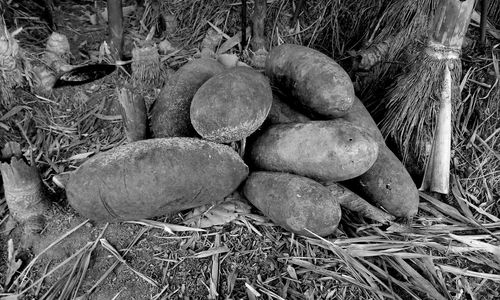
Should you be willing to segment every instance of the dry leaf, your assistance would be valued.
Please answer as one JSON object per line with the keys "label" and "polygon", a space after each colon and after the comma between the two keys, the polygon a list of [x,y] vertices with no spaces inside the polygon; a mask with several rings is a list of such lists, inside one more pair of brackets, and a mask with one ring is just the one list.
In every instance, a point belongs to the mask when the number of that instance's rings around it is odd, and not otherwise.
{"label": "dry leaf", "polygon": [[5,281],[5,286],[8,286],[13,277],[19,269],[21,267],[22,261],[15,258],[18,252],[14,250],[13,240],[9,238],[7,248],[8,259],[7,264],[6,278]]}
{"label": "dry leaf", "polygon": [[250,206],[237,198],[232,198],[214,206],[204,205],[196,208],[187,215],[186,220],[183,224],[204,228],[226,224],[238,218],[242,214],[250,213]]}
{"label": "dry leaf", "polygon": [[7,295],[9,296],[4,296],[0,298],[0,300],[19,300],[19,295]]}
{"label": "dry leaf", "polygon": [[142,219],[143,220],[133,221],[128,221],[124,223],[126,223],[143,225],[144,226],[150,226],[155,228],[162,229],[168,233],[171,234],[176,234],[173,232],[202,232],[206,231],[206,230],[198,228],[188,227],[172,224],[170,224],[162,222],[152,220]]}

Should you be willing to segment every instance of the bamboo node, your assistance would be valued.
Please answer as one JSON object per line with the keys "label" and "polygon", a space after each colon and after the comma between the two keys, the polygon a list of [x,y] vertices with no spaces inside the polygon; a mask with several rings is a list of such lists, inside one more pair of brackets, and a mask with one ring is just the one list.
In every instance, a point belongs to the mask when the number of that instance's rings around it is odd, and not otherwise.
{"label": "bamboo node", "polygon": [[437,43],[431,40],[432,41],[429,41],[427,46],[425,49],[426,54],[436,59],[441,60],[455,60],[460,58],[461,52],[461,48],[460,48],[445,46],[439,43]]}

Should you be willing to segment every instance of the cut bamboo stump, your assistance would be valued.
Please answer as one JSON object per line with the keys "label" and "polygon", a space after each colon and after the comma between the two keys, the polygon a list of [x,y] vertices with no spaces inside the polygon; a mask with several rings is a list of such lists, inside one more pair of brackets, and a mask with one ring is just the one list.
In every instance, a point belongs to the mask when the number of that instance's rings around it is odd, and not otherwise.
{"label": "cut bamboo stump", "polygon": [[143,97],[134,93],[126,88],[117,89],[116,91],[120,105],[120,110],[125,130],[125,134],[128,142],[132,142],[145,139],[147,136],[147,112],[145,103]]}
{"label": "cut bamboo stump", "polygon": [[41,179],[38,170],[35,166],[30,166],[21,159],[14,157],[11,158],[9,163],[0,163],[0,169],[3,180],[6,202],[12,218],[20,224],[24,226],[24,229],[27,234],[38,233],[44,228],[45,222],[44,214],[48,207],[48,203],[45,199]]}

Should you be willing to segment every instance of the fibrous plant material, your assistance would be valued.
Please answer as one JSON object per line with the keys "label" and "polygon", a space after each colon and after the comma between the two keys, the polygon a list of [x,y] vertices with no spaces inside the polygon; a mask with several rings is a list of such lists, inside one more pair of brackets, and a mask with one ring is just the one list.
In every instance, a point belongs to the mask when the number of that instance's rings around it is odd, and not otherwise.
{"label": "fibrous plant material", "polygon": [[201,44],[201,58],[215,58],[215,51],[222,39],[222,35],[214,29],[211,26],[206,32],[205,36],[202,41]]}
{"label": "fibrous plant material", "polygon": [[23,225],[26,233],[38,233],[43,229],[45,220],[44,213],[48,206],[44,196],[43,188],[40,176],[38,170],[35,166],[29,166],[23,159],[12,157],[9,163],[0,163],[0,169],[4,184],[5,194],[6,200],[10,213],[14,220]]}
{"label": "fibrous plant material", "polygon": [[13,37],[20,32],[20,29],[10,33],[9,32],[5,24],[3,17],[0,14],[0,108],[9,109],[16,104],[13,95],[15,88],[23,86],[25,83],[25,76],[24,78],[26,61],[23,55],[23,51],[20,47],[18,41]]}
{"label": "fibrous plant material", "polygon": [[44,59],[45,63],[57,73],[67,71],[71,69],[70,63],[70,58],[71,54],[70,45],[68,39],[65,35],[55,32],[53,32],[49,38],[46,45],[46,49],[44,55]]}
{"label": "fibrous plant material", "polygon": [[[427,33],[429,21],[432,17],[436,4],[439,0],[426,0],[417,2],[405,0],[397,0],[390,3],[382,10],[382,15],[376,24],[374,29],[370,37],[365,43],[365,50],[360,51],[358,54],[364,56],[365,51],[370,53],[373,49],[378,48],[379,58],[388,61],[394,61],[404,52],[406,47],[416,39],[419,39]],[[376,45],[382,45],[383,51]]]}
{"label": "fibrous plant material", "polygon": [[132,51],[132,56],[133,60],[132,65],[132,75],[135,85],[138,86],[144,85],[147,86],[159,86],[162,82],[162,70],[161,66],[160,57],[157,44],[151,41],[147,41],[142,44],[144,45],[136,46]]}
{"label": "fibrous plant material", "polygon": [[56,76],[63,72],[67,72],[73,69],[70,63],[70,59],[71,55],[70,46],[68,39],[65,35],[55,32],[53,32],[47,41],[45,51],[43,55],[43,59],[44,64],[40,64],[33,67],[34,81],[34,85],[36,92],[42,93],[49,93],[55,85],[57,80]]}
{"label": "fibrous plant material", "polygon": [[418,49],[428,32],[430,20],[431,20],[438,0],[427,0],[419,1],[398,0],[394,1],[382,1],[385,3],[377,3],[363,2],[363,6],[359,10],[378,11],[378,15],[368,14],[365,18],[369,24],[370,34],[364,37],[362,49],[358,51],[350,51],[351,56],[354,56],[353,71],[370,71],[369,76],[359,76],[357,80],[359,84],[358,96],[363,99],[372,113],[376,113],[376,119],[379,120],[379,115],[383,115],[383,108],[377,107],[380,102],[380,95],[385,93],[387,86],[393,83],[396,76],[401,73],[403,65],[415,57],[418,53]]}
{"label": "fibrous plant material", "polygon": [[129,88],[124,88],[118,89],[117,87],[116,91],[120,105],[120,110],[125,130],[125,134],[127,138],[128,142],[132,142],[144,139],[147,137],[147,112],[145,103],[143,97],[134,93]]}
{"label": "fibrous plant material", "polygon": [[[487,12],[489,13],[487,14],[490,21],[494,23],[496,25],[500,25],[500,1],[493,0],[489,0]],[[483,3],[487,3],[485,2],[483,1]]]}
{"label": "fibrous plant material", "polygon": [[423,169],[424,158],[429,154],[430,142],[435,124],[435,116],[439,103],[435,101],[437,93],[442,90],[442,81],[444,68],[448,65],[451,73],[452,83],[452,105],[457,103],[460,99],[459,88],[459,79],[461,75],[461,62],[460,57],[463,41],[470,19],[475,0],[469,0],[461,2],[456,0],[447,0],[441,2],[434,16],[433,29],[426,46],[415,59],[411,62],[409,71],[401,76],[389,92],[384,102],[386,113],[382,121],[382,133],[386,136],[390,136],[402,153],[404,163],[411,160],[418,169]]}

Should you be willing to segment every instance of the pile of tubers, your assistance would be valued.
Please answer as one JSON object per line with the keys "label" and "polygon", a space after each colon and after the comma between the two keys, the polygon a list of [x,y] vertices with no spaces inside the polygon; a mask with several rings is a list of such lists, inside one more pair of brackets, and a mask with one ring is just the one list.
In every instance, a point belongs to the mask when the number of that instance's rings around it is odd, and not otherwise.
{"label": "pile of tubers", "polygon": [[[135,141],[96,155],[85,162],[72,174],[66,187],[69,204],[81,214],[96,221],[123,221],[164,215],[206,204],[219,202],[239,188],[250,202],[275,223],[292,232],[307,236],[326,236],[334,233],[341,219],[341,207],[356,211],[379,222],[388,222],[396,218],[411,218],[417,213],[419,198],[417,189],[410,176],[396,156],[388,149],[380,132],[367,110],[356,96],[349,76],[334,60],[315,50],[299,45],[284,44],[271,50],[266,61],[264,74],[249,67],[226,67],[213,59],[197,59],[186,64],[170,77],[149,112],[153,138]],[[240,156],[231,146],[241,141]]]}

